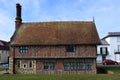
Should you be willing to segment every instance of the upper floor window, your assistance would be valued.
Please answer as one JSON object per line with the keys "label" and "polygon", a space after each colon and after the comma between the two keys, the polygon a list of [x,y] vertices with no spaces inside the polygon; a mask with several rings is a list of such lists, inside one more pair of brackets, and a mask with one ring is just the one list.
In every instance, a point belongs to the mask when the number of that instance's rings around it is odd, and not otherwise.
{"label": "upper floor window", "polygon": [[66,48],[66,52],[75,52],[76,48],[76,46],[74,45],[68,45]]}
{"label": "upper floor window", "polygon": [[101,47],[100,49],[100,53],[103,54],[107,54],[108,52],[107,47]]}
{"label": "upper floor window", "polygon": [[120,37],[117,37],[117,41],[120,42]]}
{"label": "upper floor window", "polygon": [[28,53],[28,47],[26,46],[20,46],[19,48],[19,52],[22,53]]}

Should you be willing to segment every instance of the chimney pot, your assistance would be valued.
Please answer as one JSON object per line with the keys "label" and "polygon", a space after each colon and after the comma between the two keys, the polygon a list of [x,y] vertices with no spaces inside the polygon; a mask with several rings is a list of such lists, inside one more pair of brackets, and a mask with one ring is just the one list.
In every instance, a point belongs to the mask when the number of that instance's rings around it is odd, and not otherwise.
{"label": "chimney pot", "polygon": [[21,17],[21,6],[18,2],[16,5],[17,12],[16,16],[17,14],[17,17]]}

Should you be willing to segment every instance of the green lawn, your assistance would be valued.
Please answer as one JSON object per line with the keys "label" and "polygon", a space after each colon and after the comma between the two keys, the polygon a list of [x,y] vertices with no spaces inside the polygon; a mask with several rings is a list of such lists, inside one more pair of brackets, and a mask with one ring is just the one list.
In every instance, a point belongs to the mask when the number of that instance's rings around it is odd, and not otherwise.
{"label": "green lawn", "polygon": [[47,75],[39,75],[41,74],[37,75],[27,75],[13,74],[15,75],[9,74],[3,74],[5,75],[0,75],[0,80],[120,80],[120,74],[110,74],[112,75],[108,74],[68,74],[70,75],[66,74],[61,74]]}
{"label": "green lawn", "polygon": [[112,71],[116,74],[50,74],[52,75],[48,74],[35,74],[37,75],[33,74],[4,74],[0,75],[0,80],[120,80],[120,67],[111,67],[113,66],[109,67],[105,66],[103,67],[99,67],[101,68]]}

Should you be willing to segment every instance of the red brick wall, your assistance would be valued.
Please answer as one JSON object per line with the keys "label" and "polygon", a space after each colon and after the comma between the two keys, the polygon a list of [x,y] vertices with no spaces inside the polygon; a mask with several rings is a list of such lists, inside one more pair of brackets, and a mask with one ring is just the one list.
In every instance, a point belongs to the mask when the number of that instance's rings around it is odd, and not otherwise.
{"label": "red brick wall", "polygon": [[14,48],[10,47],[10,57],[13,57],[13,49]]}
{"label": "red brick wall", "polygon": [[[76,47],[76,51],[74,52],[66,52],[66,46],[30,46],[29,45],[28,50],[29,48],[28,53],[19,53],[19,47],[15,47],[15,49],[10,48],[11,50],[10,56],[12,57],[14,52],[15,52],[15,58],[21,58],[21,60],[27,58],[31,58],[31,61],[33,58],[36,59],[36,73],[51,73],[49,74],[54,73],[69,73],[67,74],[72,73],[96,73],[96,58],[95,60],[96,54],[96,46],[78,46]],[[93,68],[94,69],[90,70],[85,71],[87,70],[75,71],[64,71],[63,65],[63,61],[68,61],[68,62],[72,60],[73,61],[79,60],[77,61],[81,60],[82,61],[86,60],[84,61],[88,61],[92,60]],[[45,61],[55,61],[56,65],[56,70],[52,71],[44,71],[43,68],[43,62]],[[51,57],[55,59],[48,60],[45,58],[48,58]],[[68,59],[65,57],[72,57],[75,59]],[[30,72],[28,72],[29,73],[33,73],[33,71],[34,70],[30,69]],[[19,71],[17,72],[22,71],[22,69],[18,69]],[[87,58],[85,57],[95,57],[93,58]],[[26,68],[26,72],[24,73],[27,73],[28,68],[27,70]],[[64,58],[62,59],[57,59],[59,58]],[[77,58],[77,57],[81,57],[82,58]],[[56,59],[54,58],[56,57]],[[44,60],[41,60],[42,59]]]}
{"label": "red brick wall", "polygon": [[76,51],[74,52],[66,52],[66,47],[64,46],[30,46],[29,45],[28,50],[29,48],[28,53],[19,53],[19,47],[16,47],[15,50],[15,56],[18,57],[24,57],[35,58],[39,58],[44,57],[42,58],[47,57],[79,57],[77,56],[82,57],[96,57],[96,46],[78,46],[76,47]]}
{"label": "red brick wall", "polygon": [[58,70],[62,70],[63,68],[62,61],[60,60],[58,60],[56,64],[57,71]]}

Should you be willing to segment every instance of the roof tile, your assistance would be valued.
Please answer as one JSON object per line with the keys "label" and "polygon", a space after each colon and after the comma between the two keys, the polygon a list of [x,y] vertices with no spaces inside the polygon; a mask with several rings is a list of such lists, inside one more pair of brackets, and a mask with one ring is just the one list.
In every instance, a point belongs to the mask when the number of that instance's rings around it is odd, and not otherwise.
{"label": "roof tile", "polygon": [[15,45],[58,45],[75,44],[100,44],[100,40],[97,32],[96,27],[94,23],[95,22],[88,22],[72,21],[66,21],[64,22],[38,22],[28,23],[24,23],[20,26],[19,30],[15,33],[16,35],[12,43],[10,44]]}

